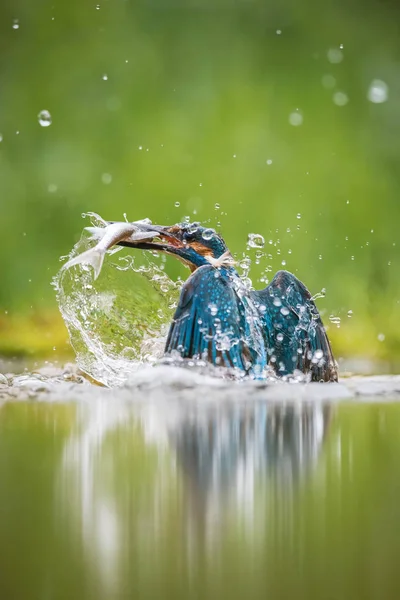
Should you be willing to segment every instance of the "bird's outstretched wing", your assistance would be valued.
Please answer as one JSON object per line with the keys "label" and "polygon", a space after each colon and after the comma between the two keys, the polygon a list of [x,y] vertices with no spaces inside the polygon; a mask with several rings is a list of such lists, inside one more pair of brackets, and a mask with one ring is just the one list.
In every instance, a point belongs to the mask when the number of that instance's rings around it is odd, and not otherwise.
{"label": "bird's outstretched wing", "polygon": [[[182,358],[202,358],[215,365],[235,368],[248,372],[261,359],[252,338],[251,323],[247,313],[246,299],[241,298],[233,284],[234,279],[227,269],[217,269],[207,264],[196,270],[184,284],[177,309],[169,331],[165,350],[167,355],[176,350]],[[263,351],[265,365],[265,351]]]}
{"label": "bird's outstretched wing", "polygon": [[328,338],[319,313],[308,289],[292,274],[286,271],[279,271],[271,282],[264,290],[252,292],[252,296],[262,317],[265,329],[266,344],[268,349],[269,363],[275,370],[278,375],[284,375],[291,374],[296,369],[304,373],[311,373],[312,381],[338,381],[337,368]]}

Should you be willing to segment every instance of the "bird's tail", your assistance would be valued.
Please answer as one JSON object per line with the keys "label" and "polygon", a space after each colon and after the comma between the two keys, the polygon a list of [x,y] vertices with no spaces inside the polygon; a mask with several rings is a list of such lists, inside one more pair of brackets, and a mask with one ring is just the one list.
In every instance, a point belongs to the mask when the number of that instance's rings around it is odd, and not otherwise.
{"label": "bird's tail", "polygon": [[87,264],[93,267],[94,271],[94,279],[97,279],[101,271],[105,255],[105,251],[100,250],[96,248],[92,248],[77,256],[68,261],[62,268],[67,269],[73,266],[80,264]]}

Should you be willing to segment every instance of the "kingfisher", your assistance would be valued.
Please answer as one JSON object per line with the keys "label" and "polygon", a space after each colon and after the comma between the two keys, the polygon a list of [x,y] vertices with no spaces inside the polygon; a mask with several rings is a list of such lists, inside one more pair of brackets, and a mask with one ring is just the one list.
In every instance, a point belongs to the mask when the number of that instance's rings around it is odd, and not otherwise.
{"label": "kingfisher", "polygon": [[119,241],[119,245],[146,250],[157,251],[174,256],[190,268],[191,274],[182,287],[177,308],[170,326],[165,347],[165,356],[178,356],[184,359],[199,359],[220,367],[224,367],[257,379],[266,379],[266,374],[273,372],[276,377],[287,378],[300,373],[313,381],[334,382],[338,380],[337,366],[326,331],[312,296],[304,284],[294,274],[281,269],[264,289],[255,291],[249,288],[246,281],[241,278],[235,267],[236,263],[223,238],[213,229],[204,227],[199,223],[179,223],[172,226],[147,225],[144,221],[138,222],[144,235]]}

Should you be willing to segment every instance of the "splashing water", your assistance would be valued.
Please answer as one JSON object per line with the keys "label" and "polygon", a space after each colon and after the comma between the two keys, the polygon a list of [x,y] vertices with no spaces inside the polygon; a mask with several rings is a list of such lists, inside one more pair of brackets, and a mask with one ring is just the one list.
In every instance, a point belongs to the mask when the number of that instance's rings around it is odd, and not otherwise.
{"label": "splashing water", "polygon": [[[148,252],[116,246],[109,250],[100,277],[95,281],[93,269],[88,264],[80,264],[68,269],[61,269],[53,280],[60,311],[66,324],[79,368],[98,382],[110,387],[130,384],[135,373],[142,367],[159,363],[191,368],[200,373],[205,369],[209,375],[237,379],[237,374],[222,372],[210,365],[173,356],[164,358],[165,339],[178,302],[183,281],[173,282],[164,271],[165,256],[154,252]],[[69,255],[60,259],[65,261],[75,257],[94,245],[93,240],[85,229],[81,238]],[[241,278],[243,289],[254,289],[249,274],[252,262],[249,256],[244,255],[237,265],[242,269]],[[256,249],[256,265],[264,255],[268,260],[272,255],[265,255],[260,249],[265,242],[260,234],[248,234]],[[82,217],[89,218],[93,227],[105,227],[109,223],[94,213],[83,213]],[[222,350],[232,342],[228,339],[222,338],[217,341]],[[341,318],[330,314],[329,319],[333,325],[340,326]],[[216,235],[215,229],[206,229],[202,235],[206,238]],[[219,306],[209,305],[208,309],[213,316],[217,315]],[[313,300],[325,297],[325,288],[314,295]],[[272,372],[267,374],[268,381],[276,381],[276,375]],[[274,305],[281,306],[281,300],[276,296]],[[283,306],[281,312],[284,317],[289,311]],[[272,266],[267,266],[266,272],[272,271]],[[287,380],[294,380],[291,375]],[[263,278],[264,284],[269,281]]]}
{"label": "splashing water", "polygon": [[[122,385],[139,366],[153,362],[162,355],[168,326],[178,299],[181,283],[172,281],[149,253],[115,247],[109,251],[100,277],[95,282],[92,269],[86,265],[66,270],[61,269],[53,281],[60,310],[66,324],[79,367],[97,381],[108,386]],[[74,247],[67,259],[76,256],[94,244],[85,231],[80,240]],[[90,217],[93,226],[105,226],[105,220],[93,213],[86,213],[83,217]]]}

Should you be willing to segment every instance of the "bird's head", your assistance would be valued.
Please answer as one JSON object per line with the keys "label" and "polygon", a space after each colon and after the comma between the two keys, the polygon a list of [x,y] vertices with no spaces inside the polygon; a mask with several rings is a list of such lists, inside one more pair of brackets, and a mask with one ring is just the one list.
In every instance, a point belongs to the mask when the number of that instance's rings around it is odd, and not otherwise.
{"label": "bird's head", "polygon": [[164,226],[148,225],[149,229],[157,233],[154,238],[138,243],[121,242],[120,245],[150,250],[155,250],[176,256],[193,271],[199,267],[206,264],[212,264],[216,266],[233,262],[232,258],[223,239],[214,229],[201,226],[199,223],[179,223],[172,226]]}

